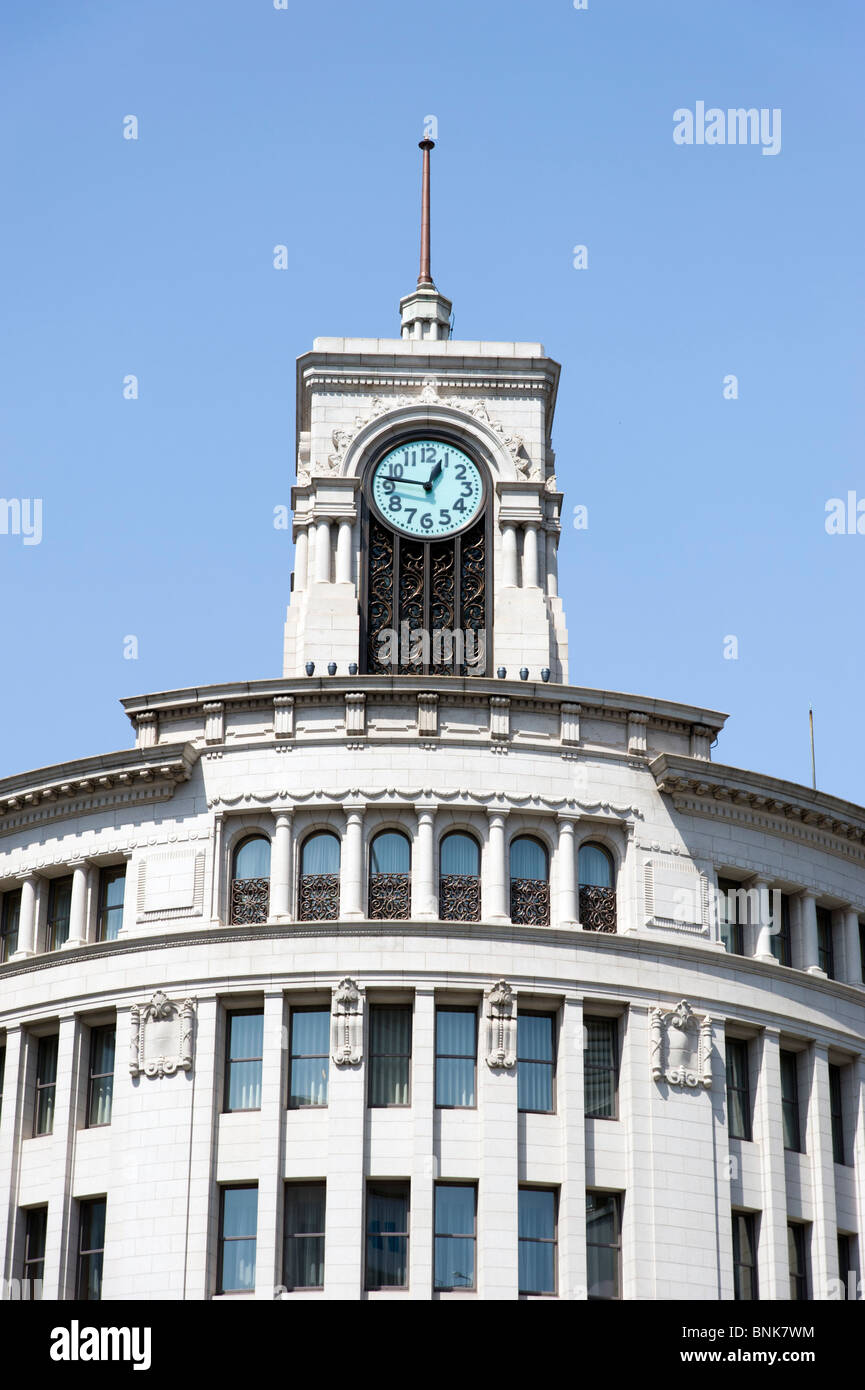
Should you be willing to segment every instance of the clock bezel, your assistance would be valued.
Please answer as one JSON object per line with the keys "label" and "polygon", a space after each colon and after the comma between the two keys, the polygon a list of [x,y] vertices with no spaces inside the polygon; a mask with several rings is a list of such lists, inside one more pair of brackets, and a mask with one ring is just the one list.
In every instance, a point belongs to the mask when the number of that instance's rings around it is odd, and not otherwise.
{"label": "clock bezel", "polygon": [[[380,523],[403,539],[431,543],[450,541],[477,524],[487,511],[490,493],[490,482],[488,469],[463,439],[439,428],[431,429],[420,432],[416,427],[396,435],[389,436],[370,457],[366,466],[363,483],[364,498],[368,509]],[[433,534],[418,533],[404,530],[394,523],[393,518],[382,512],[373,495],[373,485],[376,469],[387,454],[408,444],[422,442],[436,443],[461,450],[476,468],[480,477],[482,491],[480,503],[470,519],[455,529]]]}

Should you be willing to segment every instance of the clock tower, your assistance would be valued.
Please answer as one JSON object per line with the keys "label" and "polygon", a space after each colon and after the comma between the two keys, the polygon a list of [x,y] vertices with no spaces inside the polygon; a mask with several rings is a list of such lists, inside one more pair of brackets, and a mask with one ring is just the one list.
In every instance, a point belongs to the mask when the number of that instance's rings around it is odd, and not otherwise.
{"label": "clock tower", "polygon": [[532,679],[567,683],[567,634],[556,582],[562,496],[557,487],[551,431],[560,368],[538,343],[463,341],[450,337],[451,303],[435,288],[430,267],[430,141],[419,143],[423,154],[420,272],[415,290],[400,302],[401,336],[393,339],[319,338],[297,364],[297,482],[292,493],[295,565],[285,631],[284,676],[301,676],[311,661],[320,675],[334,662],[339,674],[411,675],[490,676],[504,666],[512,679],[525,667]]}

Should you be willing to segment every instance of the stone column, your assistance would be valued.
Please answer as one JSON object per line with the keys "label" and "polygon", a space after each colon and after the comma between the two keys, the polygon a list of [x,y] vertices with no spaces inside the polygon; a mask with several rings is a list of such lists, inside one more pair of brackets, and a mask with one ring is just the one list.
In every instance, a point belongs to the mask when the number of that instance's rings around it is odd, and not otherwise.
{"label": "stone column", "polygon": [[438,916],[435,887],[434,840],[435,808],[420,805],[415,807],[417,814],[417,827],[414,839],[412,862],[412,902],[411,911],[414,918],[433,920]]}
{"label": "stone column", "polygon": [[309,543],[308,528],[304,527],[298,530],[295,542],[294,591],[298,593],[306,589],[308,580],[309,556]]}
{"label": "stone column", "polygon": [[507,894],[508,880],[505,847],[505,823],[507,812],[495,811],[488,811],[489,833],[483,888],[484,901],[483,916],[486,921],[503,922],[509,920],[509,906]]}
{"label": "stone column", "polygon": [[859,917],[856,909],[844,909],[844,953],[845,979],[847,983],[861,986],[863,982],[863,963],[861,959],[859,925]]}
{"label": "stone column", "polygon": [[36,878],[32,874],[21,878],[21,900],[19,916],[18,945],[11,959],[24,959],[35,954],[37,946],[36,937]]}
{"label": "stone column", "polygon": [[527,523],[524,530],[522,577],[522,588],[533,588],[538,587],[538,528],[536,523]]}
{"label": "stone column", "polygon": [[502,587],[518,587],[517,541],[515,525],[511,523],[504,523],[502,527]]}
{"label": "stone column", "polygon": [[411,1097],[412,1133],[411,1164],[409,1268],[409,1295],[410,1299],[430,1301],[434,1279],[434,1182],[438,1174],[438,1160],[435,1152],[434,1105],[434,1052],[435,1001],[433,989],[420,988],[415,991],[413,1018]]}
{"label": "stone column", "polygon": [[282,1231],[285,1124],[286,1068],[287,1048],[283,1045],[284,1007],[283,993],[279,991],[265,991],[264,1000],[261,1103],[257,1135],[258,1163],[258,1198],[255,1299],[273,1301],[276,1288],[282,1285],[281,1259]]}
{"label": "stone column", "polygon": [[538,583],[544,593],[546,593],[547,563],[546,554],[546,549],[547,533],[542,526],[538,528],[537,539],[537,544],[538,554],[537,563]]}
{"label": "stone column", "polygon": [[16,1200],[23,1134],[23,1115],[26,1069],[26,1050],[23,1032],[20,1026],[14,1025],[7,1028],[5,1038],[6,1053],[3,1083],[3,1104],[0,1113],[0,1276],[14,1277],[20,1273],[15,1267],[16,1239],[16,1227],[20,1212]]}
{"label": "stone column", "polygon": [[[71,1172],[76,1133],[82,1120],[86,1092],[85,1079],[88,1057],[83,1030],[74,1015],[60,1017],[58,1033],[57,1081],[53,1128],[51,1167],[53,1172]],[[57,1202],[50,1202],[43,1293],[45,1300],[64,1300],[74,1298],[77,1274],[77,1233],[71,1183],[66,1182]],[[112,1295],[108,1251],[106,1246],[106,1266],[103,1277],[103,1292],[109,1299]]]}
{"label": "stone column", "polygon": [[269,916],[283,920],[291,920],[291,875],[292,853],[292,831],[293,811],[276,814],[272,851],[270,883],[270,905]]}
{"label": "stone column", "polygon": [[803,969],[812,974],[825,975],[819,966],[818,937],[816,911],[816,895],[809,890],[799,894],[800,908],[801,958]]}
{"label": "stone column", "polygon": [[86,944],[86,912],[89,865],[84,861],[78,861],[73,864],[73,879],[71,897],[69,935],[63,948],[73,948]]}
{"label": "stone column", "polygon": [[478,1130],[480,1141],[476,1149],[478,1161],[478,1195],[477,1228],[481,1235],[478,1245],[477,1291],[480,1298],[486,1300],[516,1300],[518,1295],[518,1186],[520,1174],[520,1118],[518,1113],[517,1067],[489,1067],[482,1045],[478,1065]]}
{"label": "stone column", "polygon": [[780,1035],[778,1029],[765,1029],[762,1036],[762,1050],[754,1103],[754,1135],[756,1152],[759,1158],[762,1190],[762,1214],[759,1226],[758,1267],[760,1298],[768,1300],[789,1300],[785,1162],[781,1094]]}
{"label": "stone column", "polygon": [[811,1296],[816,1302],[830,1298],[833,1292],[830,1282],[838,1278],[836,1199],[828,1062],[828,1050],[825,1044],[814,1044],[812,1049],[811,1084],[806,1126],[806,1151],[811,1172],[812,1206],[813,1218],[811,1236]]}
{"label": "stone column", "polygon": [[752,927],[752,956],[769,963],[776,962],[772,951],[773,925],[780,926],[771,922],[771,890],[768,880],[761,878],[753,878],[749,883],[747,888],[757,890],[759,903],[758,910],[758,920]]}
{"label": "stone column", "polygon": [[357,805],[347,806],[341,858],[341,895],[340,914],[342,918],[357,919],[364,917],[363,891],[363,837],[364,807]]}
{"label": "stone column", "polygon": [[336,582],[350,584],[352,580],[352,522],[344,518],[339,520],[337,540],[336,565]]}
{"label": "stone column", "polygon": [[211,925],[216,926],[220,925],[222,894],[224,829],[225,813],[217,810],[214,816],[211,874]]}
{"label": "stone column", "polygon": [[331,576],[331,521],[326,518],[320,518],[316,525],[315,578],[316,583],[329,583]]}
{"label": "stone column", "polygon": [[547,592],[549,597],[558,597],[558,576],[557,559],[558,535],[552,530],[547,534],[546,552],[547,574]]}
{"label": "stone column", "polygon": [[578,918],[575,853],[575,829],[574,818],[560,815],[558,823],[558,846],[556,858],[556,873],[559,887],[558,898],[558,926],[576,926]]}
{"label": "stone column", "polygon": [[586,1171],[586,1124],[584,1116],[583,1021],[583,1005],[581,999],[565,998],[563,1006],[557,1070],[557,1108],[561,1117],[562,1178],[558,1218],[560,1298],[585,1300],[587,1296],[587,1271],[585,1205]]}

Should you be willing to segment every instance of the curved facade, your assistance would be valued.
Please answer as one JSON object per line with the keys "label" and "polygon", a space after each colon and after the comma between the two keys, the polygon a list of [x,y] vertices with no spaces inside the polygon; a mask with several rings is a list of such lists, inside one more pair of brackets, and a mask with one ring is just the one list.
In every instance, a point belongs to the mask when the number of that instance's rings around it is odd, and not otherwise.
{"label": "curved facade", "polygon": [[[298,366],[298,484],[293,495],[296,560],[281,679],[153,694],[125,702],[137,747],[0,782],[0,1047],[4,1048],[0,1151],[0,1239],[7,1296],[132,1298],[480,1298],[771,1299],[856,1297],[865,1207],[865,1006],[861,921],[865,913],[865,810],[817,792],[710,761],[725,716],[689,706],[569,685],[566,625],[555,577],[561,506],[550,439],[558,369],[537,344],[453,343],[435,287],[404,300],[401,340],[319,340]],[[485,552],[479,569],[459,531],[411,542],[372,507],[369,473],[398,441],[453,441],[483,471]],[[471,648],[459,615],[483,611],[483,641]],[[464,650],[435,645],[442,628],[459,629]]]}

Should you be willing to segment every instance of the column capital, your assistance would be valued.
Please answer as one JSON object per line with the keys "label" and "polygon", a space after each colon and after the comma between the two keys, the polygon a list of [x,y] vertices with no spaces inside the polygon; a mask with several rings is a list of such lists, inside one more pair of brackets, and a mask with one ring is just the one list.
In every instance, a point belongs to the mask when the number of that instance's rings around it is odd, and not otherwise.
{"label": "column capital", "polygon": [[414,809],[419,819],[427,823],[434,821],[438,809],[436,805],[424,802],[414,803]]}
{"label": "column capital", "polygon": [[274,813],[275,821],[277,827],[286,826],[290,828],[292,824],[295,808],[291,807]]}
{"label": "column capital", "polygon": [[501,820],[503,823],[509,814],[509,808],[495,808],[487,807],[486,812],[489,821]]}

